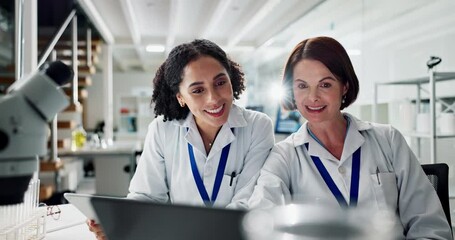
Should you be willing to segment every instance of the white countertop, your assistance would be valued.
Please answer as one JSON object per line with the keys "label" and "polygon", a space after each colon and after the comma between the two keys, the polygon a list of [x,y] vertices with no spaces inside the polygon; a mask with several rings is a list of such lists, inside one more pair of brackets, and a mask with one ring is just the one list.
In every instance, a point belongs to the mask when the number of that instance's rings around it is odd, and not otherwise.
{"label": "white countertop", "polygon": [[89,155],[97,155],[120,154],[133,154],[137,151],[139,151],[142,149],[141,142],[137,141],[128,141],[124,142],[115,142],[111,145],[109,145],[105,148],[93,148],[87,147],[80,149],[75,150],[67,149],[59,149],[58,151],[58,155],[61,156],[66,156]]}
{"label": "white countertop", "polygon": [[76,208],[71,204],[64,204],[62,205],[58,205],[61,211],[59,219],[55,220],[52,216],[46,216],[46,240],[59,240],[63,239],[68,240],[78,240],[82,239],[87,240],[97,240],[94,234],[90,232],[86,223],[86,217]]}

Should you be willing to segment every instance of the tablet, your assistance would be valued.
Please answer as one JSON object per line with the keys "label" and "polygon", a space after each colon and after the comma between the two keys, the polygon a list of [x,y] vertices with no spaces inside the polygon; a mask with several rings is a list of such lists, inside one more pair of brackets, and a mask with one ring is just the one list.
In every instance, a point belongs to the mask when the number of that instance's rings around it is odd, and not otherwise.
{"label": "tablet", "polygon": [[219,240],[244,240],[242,228],[242,220],[243,216],[246,212],[242,210],[238,210],[219,208],[213,208],[193,206],[147,202],[123,198],[111,199],[101,198],[94,196],[91,200],[105,233],[109,240],[141,239],[157,239],[176,240],[187,239],[210,240],[216,239]]}
{"label": "tablet", "polygon": [[95,222],[99,223],[99,219],[96,214],[92,205],[91,200],[93,197],[100,198],[114,199],[119,197],[98,196],[96,195],[87,194],[67,193],[66,194],[65,192],[64,197],[82,213],[89,219],[91,219],[95,220]]}

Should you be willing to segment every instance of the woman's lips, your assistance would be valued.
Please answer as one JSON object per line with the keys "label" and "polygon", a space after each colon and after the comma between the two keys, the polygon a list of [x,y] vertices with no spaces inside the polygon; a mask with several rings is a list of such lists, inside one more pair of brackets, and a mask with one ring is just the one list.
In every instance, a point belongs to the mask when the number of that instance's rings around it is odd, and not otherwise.
{"label": "woman's lips", "polygon": [[314,106],[306,106],[306,109],[311,112],[320,112],[325,109],[326,106],[316,106],[318,107]]}
{"label": "woman's lips", "polygon": [[218,117],[222,115],[223,115],[224,111],[224,106],[225,106],[224,104],[219,107],[215,109],[207,110],[205,110],[208,114],[214,117]]}

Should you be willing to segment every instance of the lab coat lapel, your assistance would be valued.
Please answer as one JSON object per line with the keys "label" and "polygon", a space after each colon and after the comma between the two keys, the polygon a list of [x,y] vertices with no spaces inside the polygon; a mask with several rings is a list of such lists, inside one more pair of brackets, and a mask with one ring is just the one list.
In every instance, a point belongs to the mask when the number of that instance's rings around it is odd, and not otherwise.
{"label": "lab coat lapel", "polygon": [[235,131],[235,128],[247,126],[247,122],[243,115],[243,112],[241,108],[234,104],[233,104],[229,115],[227,123],[223,125],[215,140],[215,141],[209,154],[209,159],[211,155],[217,154],[227,145],[234,141],[236,137],[233,131]]}
{"label": "lab coat lapel", "polygon": [[324,147],[311,137],[308,140],[309,144],[308,149],[309,147],[308,152],[310,156],[316,156],[321,158],[322,159],[328,159],[333,161],[337,161],[338,160],[334,158],[330,152],[325,149]]}
{"label": "lab coat lapel", "polygon": [[[212,155],[216,154],[221,151],[224,147],[235,140],[236,138],[231,128],[242,127],[247,126],[247,122],[243,115],[243,112],[241,108],[234,104],[233,104],[229,115],[227,123],[223,125],[215,140],[211,149],[208,158]],[[204,155],[206,155],[205,148],[192,113],[190,112],[185,120],[180,120],[179,125],[184,128],[186,132],[185,136],[185,140],[190,143],[193,147],[199,151]]]}
{"label": "lab coat lapel", "polygon": [[308,154],[311,156],[316,156],[321,158],[322,159],[327,159],[335,161],[337,161],[326,149],[315,140],[314,140],[308,132],[307,127],[308,122],[305,122],[300,128],[294,135],[294,146],[297,147],[302,145],[306,143],[308,143]]}
{"label": "lab coat lapel", "polygon": [[229,124],[224,124],[220,130],[210,151],[208,157],[210,158],[212,155],[217,154],[227,145],[234,141],[235,140],[235,136],[228,125]]}
{"label": "lab coat lapel", "polygon": [[346,114],[345,115],[349,117],[350,124],[346,137],[343,149],[343,152],[340,161],[341,163],[352,157],[353,153],[360,147],[362,146],[365,141],[365,138],[361,135],[359,131],[360,131],[358,123],[356,119],[350,115]]}
{"label": "lab coat lapel", "polygon": [[[364,137],[360,134],[359,130],[363,130],[363,126],[358,127],[359,121],[351,115],[344,113],[344,115],[347,115],[350,120],[350,126],[346,137],[342,155],[340,160],[340,164],[352,156],[352,155],[365,141]],[[308,150],[308,154],[311,156],[316,156],[322,159],[328,159],[334,161],[338,161],[335,157],[322,146],[315,140],[311,137],[307,130],[307,126],[308,122],[305,122],[294,136],[294,144],[296,147],[305,143],[309,143]]]}
{"label": "lab coat lapel", "polygon": [[181,120],[180,123],[181,127],[185,129],[183,130],[186,131],[185,138],[185,140],[193,146],[193,149],[195,149],[200,152],[204,155],[206,155],[206,153],[202,138],[199,132],[194,119],[193,114],[189,113],[186,119],[185,120]]}

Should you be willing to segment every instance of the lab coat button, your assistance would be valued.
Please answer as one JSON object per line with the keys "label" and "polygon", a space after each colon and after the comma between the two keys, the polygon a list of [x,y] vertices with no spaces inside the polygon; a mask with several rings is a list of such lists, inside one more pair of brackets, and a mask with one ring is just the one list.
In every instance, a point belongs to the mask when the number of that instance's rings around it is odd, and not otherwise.
{"label": "lab coat button", "polygon": [[345,174],[346,170],[345,167],[341,166],[338,168],[339,173],[341,174]]}

